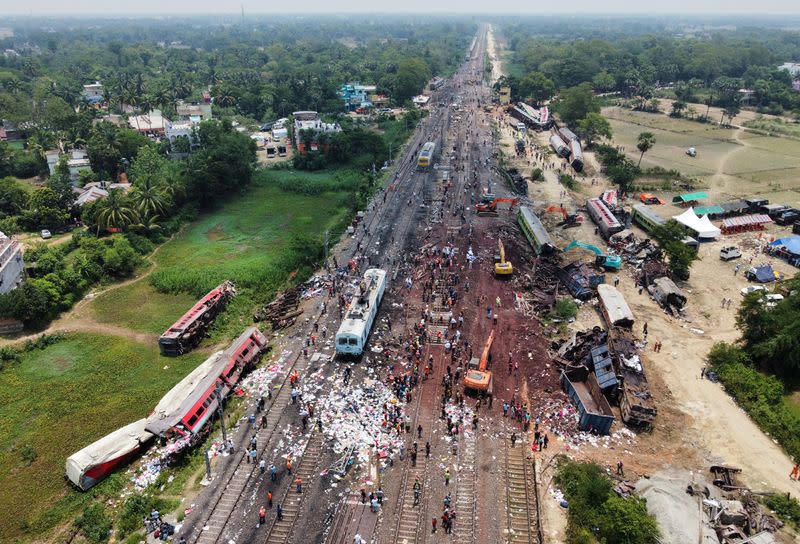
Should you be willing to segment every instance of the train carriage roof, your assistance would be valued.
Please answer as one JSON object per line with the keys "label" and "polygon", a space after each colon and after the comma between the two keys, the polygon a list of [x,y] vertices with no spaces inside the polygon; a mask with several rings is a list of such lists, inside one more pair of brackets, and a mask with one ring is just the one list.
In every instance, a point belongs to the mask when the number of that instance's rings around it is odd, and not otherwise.
{"label": "train carriage roof", "polygon": [[[356,316],[360,309],[356,298],[354,297],[345,314],[337,333],[337,336],[341,334],[352,334],[359,337],[363,336],[366,324],[364,319]],[[386,271],[379,269],[368,269],[362,278],[367,281],[374,279],[379,282],[385,282],[386,275]],[[370,304],[373,304],[378,295],[370,290],[369,298]]]}
{"label": "train carriage roof", "polygon": [[154,410],[147,418],[147,430],[158,435],[162,435],[179,422],[196,401],[199,394],[208,390],[213,384],[222,372],[228,360],[224,355],[225,351],[219,351],[207,359],[176,385],[163,397]]}
{"label": "train carriage roof", "polygon": [[101,438],[70,456],[66,461],[66,475],[71,481],[80,487],[81,474],[89,467],[108,462],[136,449],[153,438],[153,434],[145,430],[147,420],[144,418],[119,429]]}
{"label": "train carriage roof", "polygon": [[598,296],[607,313],[611,325],[632,326],[635,320],[633,314],[623,296],[617,289],[612,286],[605,284],[601,284],[597,286]]}
{"label": "train carriage roof", "polygon": [[539,219],[529,207],[525,206],[519,206],[519,213],[521,214],[536,238],[541,245],[549,245],[555,247],[548,232]]}

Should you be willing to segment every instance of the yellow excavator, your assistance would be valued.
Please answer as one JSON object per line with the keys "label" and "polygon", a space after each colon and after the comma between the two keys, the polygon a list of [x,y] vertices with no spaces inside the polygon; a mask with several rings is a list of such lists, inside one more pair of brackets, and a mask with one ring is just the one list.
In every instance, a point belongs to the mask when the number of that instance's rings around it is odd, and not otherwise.
{"label": "yellow excavator", "polygon": [[492,376],[492,372],[487,370],[488,361],[494,337],[494,330],[492,329],[486,343],[480,361],[476,358],[472,358],[469,364],[469,367],[464,377],[464,387],[479,392],[487,392],[491,394]]}
{"label": "yellow excavator", "polygon": [[499,256],[499,261],[495,262],[494,269],[496,276],[505,276],[513,274],[513,267],[511,263],[505,259],[505,255],[504,246],[501,240],[498,240]]}

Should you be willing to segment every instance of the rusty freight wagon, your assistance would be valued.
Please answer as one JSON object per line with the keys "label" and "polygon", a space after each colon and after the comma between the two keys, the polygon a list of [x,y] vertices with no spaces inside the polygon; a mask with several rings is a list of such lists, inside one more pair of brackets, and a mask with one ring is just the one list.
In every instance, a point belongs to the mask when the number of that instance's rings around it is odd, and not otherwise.
{"label": "rusty freight wagon", "polygon": [[225,307],[230,300],[236,294],[232,282],[226,281],[208,293],[159,337],[159,347],[162,355],[176,356],[188,352],[200,342],[215,318]]}

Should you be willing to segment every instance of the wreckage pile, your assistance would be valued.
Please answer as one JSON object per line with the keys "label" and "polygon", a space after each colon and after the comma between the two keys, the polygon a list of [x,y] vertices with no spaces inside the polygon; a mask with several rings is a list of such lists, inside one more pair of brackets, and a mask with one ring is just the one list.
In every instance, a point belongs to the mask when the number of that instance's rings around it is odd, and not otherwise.
{"label": "wreckage pile", "polygon": [[749,489],[739,483],[736,476],[742,469],[725,466],[712,466],[710,470],[714,483],[721,491],[713,491],[703,486],[689,485],[686,490],[688,494],[696,497],[702,504],[702,510],[721,544],[742,544],[746,543],[767,544],[778,543],[773,534],[784,525],[776,516],[767,513]]}
{"label": "wreckage pile", "polygon": [[[593,425],[595,430],[599,430],[597,425],[604,421],[608,424],[609,410],[603,410],[606,401],[619,405],[623,422],[633,427],[649,427],[653,425],[657,413],[639,354],[639,346],[636,339],[630,331],[619,327],[613,327],[607,332],[597,327],[590,330],[576,333],[568,340],[552,343],[552,355],[554,362],[562,367],[569,383],[565,385],[569,391],[576,390],[571,396],[578,406],[579,413],[582,409],[597,417],[593,423],[588,416],[581,426],[581,430],[589,430],[587,425]],[[598,391],[606,398],[601,400]]]}
{"label": "wreckage pile", "polygon": [[253,317],[255,322],[268,321],[273,330],[279,330],[293,325],[297,317],[303,313],[303,309],[298,309],[301,294],[304,289],[304,285],[298,285],[281,293],[271,302],[256,312]]}
{"label": "wreckage pile", "polygon": [[532,312],[538,313],[552,310],[559,294],[558,267],[557,255],[542,255],[535,260],[531,274],[525,274],[520,282],[525,289],[525,294],[518,297],[517,304],[528,316]]}

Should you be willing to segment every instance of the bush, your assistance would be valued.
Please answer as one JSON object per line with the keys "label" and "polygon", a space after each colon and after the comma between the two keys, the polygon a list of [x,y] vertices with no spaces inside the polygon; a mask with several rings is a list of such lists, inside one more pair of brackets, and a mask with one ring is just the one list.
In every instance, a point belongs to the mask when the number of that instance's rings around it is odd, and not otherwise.
{"label": "bush", "polygon": [[162,514],[177,507],[177,501],[170,501],[146,494],[137,493],[128,497],[125,501],[120,512],[117,525],[119,536],[121,538],[142,528],[142,522],[143,518],[148,517],[153,509],[157,510]]}
{"label": "bush", "polygon": [[562,319],[571,319],[576,317],[578,310],[578,305],[571,299],[565,298],[557,301],[554,306],[552,314]]}
{"label": "bush", "polygon": [[777,378],[763,374],[753,367],[747,354],[738,346],[722,342],[714,345],[708,356],[708,361],[712,368],[718,375],[726,390],[762,429],[766,433],[776,439],[789,455],[796,460],[800,460],[800,419],[786,404],[784,397],[784,387]]}
{"label": "bush", "polygon": [[537,167],[533,169],[531,173],[531,177],[532,181],[544,181],[544,177],[542,169]]}
{"label": "bush", "polygon": [[562,174],[559,178],[559,182],[563,185],[570,190],[576,190],[579,186],[577,182],[571,175],[567,174]]}
{"label": "bush", "polygon": [[107,542],[112,525],[111,520],[106,513],[102,504],[93,504],[85,509],[82,515],[75,520],[75,524],[89,541],[98,543]]}
{"label": "bush", "polygon": [[782,520],[786,523],[790,524],[796,528],[800,526],[800,501],[788,495],[776,494],[777,495],[768,496],[763,499],[763,503],[771,510]]}
{"label": "bush", "polygon": [[612,485],[603,468],[597,464],[571,461],[564,457],[559,462],[555,479],[555,483],[563,492],[569,503],[567,537],[567,544],[588,544],[599,542],[610,544],[654,544],[658,542],[659,532],[655,518],[648,513],[644,499],[634,497],[626,499],[617,496],[612,489]]}

